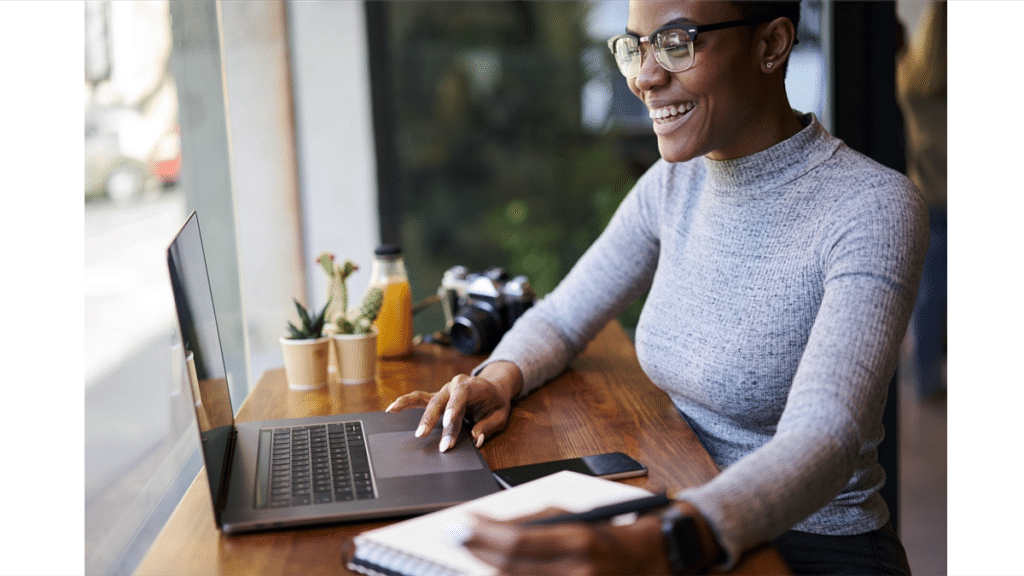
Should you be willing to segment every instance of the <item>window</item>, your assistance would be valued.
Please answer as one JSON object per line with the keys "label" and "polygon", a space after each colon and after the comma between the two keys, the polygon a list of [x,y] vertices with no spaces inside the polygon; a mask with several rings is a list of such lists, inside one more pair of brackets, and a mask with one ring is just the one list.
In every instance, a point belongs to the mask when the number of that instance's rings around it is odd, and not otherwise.
{"label": "window", "polygon": [[91,573],[130,572],[148,545],[145,534],[153,535],[198,471],[190,403],[181,385],[180,360],[172,346],[176,332],[173,303],[167,286],[164,249],[185,218],[185,198],[177,186],[180,164],[176,89],[170,66],[171,40],[168,4],[164,2],[85,2],[85,336],[85,569]]}
{"label": "window", "polygon": [[[85,395],[85,566],[88,574],[131,573],[201,467],[191,402],[182,383],[183,365],[164,251],[189,212],[198,212],[235,411],[264,370],[282,365],[279,338],[295,312],[291,298],[316,301],[324,296],[326,280],[312,261],[318,250],[371,254],[377,240],[363,12],[361,3],[264,3],[142,2],[91,2],[86,4],[86,182],[85,219],[86,390]],[[141,137],[147,110],[170,112],[150,115],[169,121],[171,130],[144,132],[176,146],[154,146],[154,154],[177,151],[181,158],[166,165],[151,161]],[[135,172],[111,178],[103,166],[129,166]],[[347,102],[324,119],[324,106],[336,107],[339,96]],[[338,37],[347,38],[348,46],[327,54],[321,46],[341,47]],[[177,178],[164,177],[163,169],[179,165]],[[138,145],[131,155],[121,148],[127,138]],[[111,162],[115,152],[132,161]]]}
{"label": "window", "polygon": [[[379,135],[393,146],[391,153],[380,152],[382,235],[403,245],[415,299],[434,294],[445,269],[461,264],[473,271],[500,265],[514,275],[526,274],[539,295],[551,291],[600,232],[637,178],[658,156],[653,135],[636,130],[635,124],[615,121],[629,112],[600,107],[607,102],[604,38],[588,35],[588,23],[598,13],[594,3],[562,2],[393,2],[366,4],[371,28],[386,31],[384,47],[371,53],[375,81],[387,87],[374,93]],[[416,332],[429,333],[444,327],[441,310],[434,307],[416,315]],[[613,106],[629,101],[612,97]]]}
{"label": "window", "polygon": [[[228,159],[227,128],[220,83],[190,92],[189,108],[204,107],[204,122],[179,111],[179,84],[191,85],[197,74],[221,75],[216,9],[212,3],[131,2],[85,2],[85,359],[85,568],[89,573],[129,573],[134,568],[200,468],[193,408],[183,380],[184,364],[166,268],[165,249],[191,209],[200,210],[212,240],[208,255],[228,371],[237,407],[249,385],[241,317],[240,290]],[[191,34],[186,55],[172,39],[172,11],[177,11],[178,34]],[[195,162],[196,142],[204,146],[202,163]],[[223,185],[206,188],[195,183],[200,180]]]}

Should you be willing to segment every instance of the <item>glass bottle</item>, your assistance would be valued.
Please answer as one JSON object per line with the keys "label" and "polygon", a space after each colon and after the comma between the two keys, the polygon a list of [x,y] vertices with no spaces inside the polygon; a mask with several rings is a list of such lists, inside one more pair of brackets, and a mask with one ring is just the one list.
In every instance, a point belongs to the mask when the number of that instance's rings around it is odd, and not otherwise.
{"label": "glass bottle", "polygon": [[370,284],[383,290],[383,302],[375,324],[378,331],[377,346],[378,356],[386,358],[403,356],[411,352],[413,332],[411,305],[411,290],[405,267],[401,247],[391,244],[385,244],[376,249]]}

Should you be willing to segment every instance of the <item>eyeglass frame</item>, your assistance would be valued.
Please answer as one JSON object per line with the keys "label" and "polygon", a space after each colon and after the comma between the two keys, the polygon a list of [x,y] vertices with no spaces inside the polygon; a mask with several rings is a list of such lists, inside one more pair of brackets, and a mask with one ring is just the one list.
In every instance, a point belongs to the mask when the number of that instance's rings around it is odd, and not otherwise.
{"label": "eyeglass frame", "polygon": [[[640,65],[635,76],[622,75],[628,78],[635,78],[642,67],[644,51],[642,47],[645,42],[650,45],[655,52],[655,61],[664,69],[669,72],[682,72],[692,67],[696,60],[696,54],[693,46],[699,33],[712,31],[747,25],[757,25],[772,21],[772,19],[754,18],[750,18],[703,25],[681,24],[668,24],[657,29],[647,36],[641,37],[628,32],[614,36],[607,41],[608,48],[617,61],[614,45],[618,40],[628,37],[636,39],[638,43],[638,51],[640,55]],[[691,62],[687,67],[680,70],[671,70],[665,67],[657,57],[657,51],[650,39],[667,30],[682,30],[689,35]],[[794,46],[800,41],[794,38]],[[622,72],[621,67],[615,66]]]}

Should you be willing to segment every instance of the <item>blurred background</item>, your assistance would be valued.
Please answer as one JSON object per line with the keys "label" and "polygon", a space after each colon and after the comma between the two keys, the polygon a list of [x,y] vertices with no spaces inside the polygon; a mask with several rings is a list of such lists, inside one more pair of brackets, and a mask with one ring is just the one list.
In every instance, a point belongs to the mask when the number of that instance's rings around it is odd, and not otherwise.
{"label": "blurred background", "polygon": [[[349,285],[357,295],[367,286],[374,247],[385,241],[402,244],[415,301],[435,294],[444,270],[458,264],[477,271],[494,265],[529,277],[539,295],[549,292],[597,236],[636,180],[659,156],[646,111],[616,70],[604,41],[624,28],[629,4],[621,0],[442,2],[193,2],[85,1],[84,117],[85,157],[85,569],[90,575],[131,573],[200,467],[163,252],[191,210],[199,213],[235,408],[266,369],[281,365],[279,338],[293,312],[292,297],[316,307],[325,304],[327,279],[313,259],[324,250],[362,266]],[[804,2],[798,44],[786,79],[794,108],[813,113],[850,145],[901,171],[904,151],[892,77],[902,30],[912,35],[926,2]],[[416,315],[415,331],[426,335],[444,327],[441,309],[436,305]],[[944,557],[910,561],[922,573],[945,572]],[[619,318],[632,331],[642,300]],[[945,483],[940,496],[945,527]]]}

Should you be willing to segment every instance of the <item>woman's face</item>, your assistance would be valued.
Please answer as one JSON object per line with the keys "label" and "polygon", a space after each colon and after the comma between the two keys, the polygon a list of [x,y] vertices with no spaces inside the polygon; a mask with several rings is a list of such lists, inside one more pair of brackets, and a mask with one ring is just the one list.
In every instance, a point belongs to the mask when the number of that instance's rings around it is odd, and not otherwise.
{"label": "woman's face", "polygon": [[[650,112],[666,109],[677,113],[652,121],[662,157],[669,162],[685,161],[703,155],[718,160],[737,158],[761,150],[759,114],[763,114],[764,89],[753,26],[740,26],[699,33],[694,44],[695,62],[689,69],[677,73],[668,72],[657,63],[648,42],[642,45],[643,61],[639,74],[628,81],[631,91],[644,102]],[[730,2],[710,1],[671,1],[631,0],[627,32],[643,37],[670,23],[711,24],[742,19],[742,14]]]}

